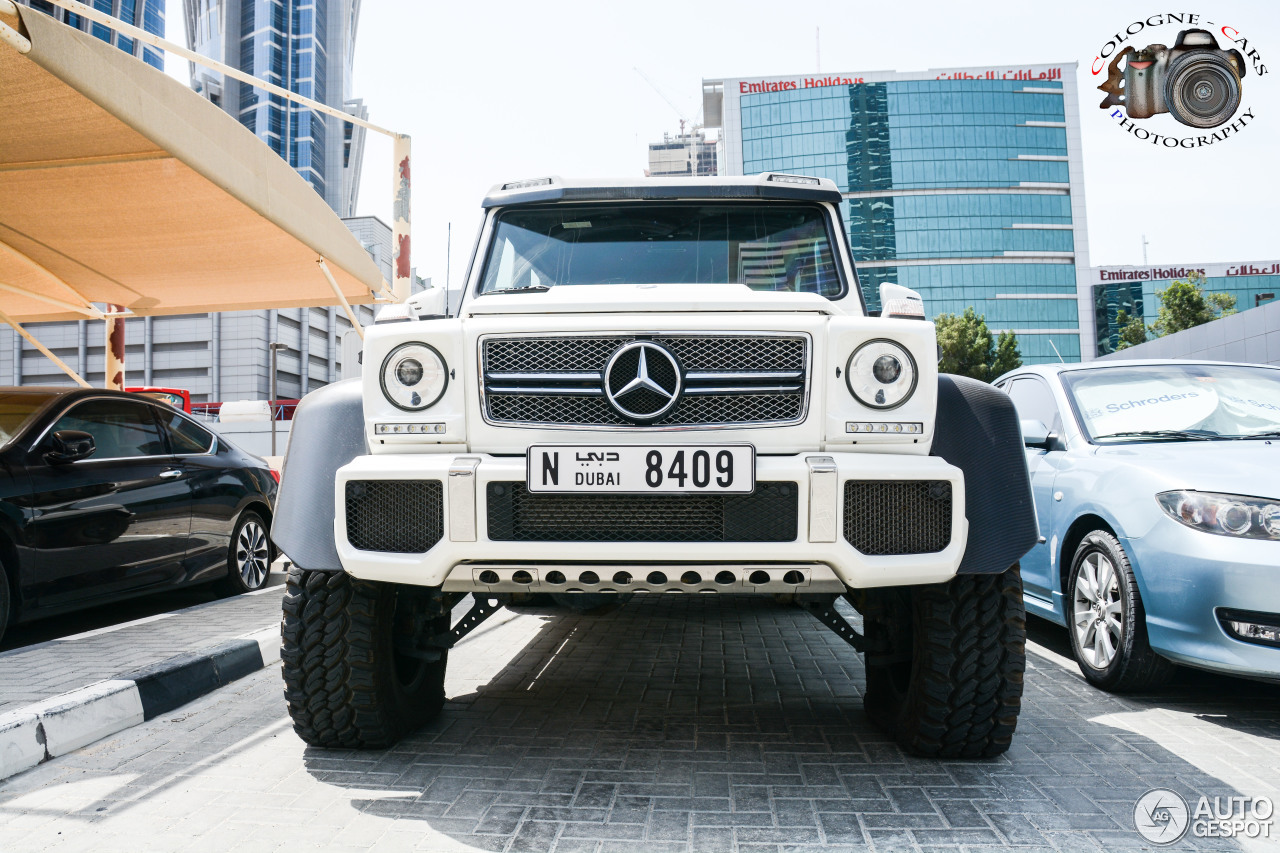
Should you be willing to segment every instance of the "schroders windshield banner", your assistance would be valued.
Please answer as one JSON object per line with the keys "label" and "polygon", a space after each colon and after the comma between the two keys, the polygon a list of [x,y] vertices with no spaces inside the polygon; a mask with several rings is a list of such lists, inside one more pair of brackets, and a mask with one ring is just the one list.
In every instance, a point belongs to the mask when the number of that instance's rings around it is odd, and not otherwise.
{"label": "schroders windshield banner", "polygon": [[1120,433],[1160,430],[1201,430],[1215,434],[1248,434],[1280,428],[1280,382],[1269,379],[1266,373],[1224,366],[1191,370],[1153,366],[1139,369],[1102,371],[1098,375],[1073,383],[1074,397],[1091,435],[1095,437]]}
{"label": "schroders windshield banner", "polygon": [[1220,20],[1221,16],[1187,12],[1165,12],[1127,23],[1102,42],[1089,68],[1104,96],[1099,106],[1116,127],[1138,141],[1167,148],[1198,148],[1224,142],[1247,130],[1257,117],[1248,95],[1253,86],[1270,84],[1263,48],[1247,29],[1247,22]]}
{"label": "schroders windshield banner", "polygon": [[1077,385],[1076,398],[1091,434],[1095,436],[1124,432],[1151,430],[1180,430],[1194,427],[1209,418],[1218,407],[1218,397],[1214,388],[1191,377],[1172,377],[1157,379],[1139,376],[1134,381],[1111,384]]}

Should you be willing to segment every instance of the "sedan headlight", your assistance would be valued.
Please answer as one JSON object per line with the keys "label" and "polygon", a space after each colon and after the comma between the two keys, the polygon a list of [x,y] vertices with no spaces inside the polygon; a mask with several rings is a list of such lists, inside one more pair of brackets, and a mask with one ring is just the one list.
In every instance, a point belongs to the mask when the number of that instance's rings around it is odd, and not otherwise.
{"label": "sedan headlight", "polygon": [[1171,491],[1158,494],[1157,499],[1164,511],[1172,518],[1191,528],[1205,532],[1242,538],[1280,540],[1280,500],[1225,494],[1190,491]]}
{"label": "sedan headlight", "polygon": [[860,403],[873,408],[885,410],[893,409],[907,401],[915,390],[918,374],[914,360],[907,350],[894,342],[882,339],[876,339],[865,343],[856,349],[847,362],[846,371],[846,383],[850,392]]}
{"label": "sedan headlight", "polygon": [[405,411],[420,411],[434,405],[443,395],[448,383],[448,368],[443,358],[436,349],[424,343],[410,342],[396,347],[384,360],[381,370],[381,386],[384,394],[393,405]]}

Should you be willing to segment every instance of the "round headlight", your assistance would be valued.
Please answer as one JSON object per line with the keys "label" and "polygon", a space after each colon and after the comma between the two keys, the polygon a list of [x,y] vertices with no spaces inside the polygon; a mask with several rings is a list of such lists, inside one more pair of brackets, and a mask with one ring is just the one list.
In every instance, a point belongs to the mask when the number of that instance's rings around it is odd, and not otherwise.
{"label": "round headlight", "polygon": [[435,348],[423,343],[412,342],[398,346],[388,354],[382,365],[381,382],[383,393],[394,406],[407,411],[419,411],[434,405],[443,395],[448,383],[448,368],[443,358]]}
{"label": "round headlight", "polygon": [[416,386],[420,382],[424,375],[424,369],[422,364],[418,360],[411,358],[405,358],[399,362],[396,368],[396,377],[399,382],[408,387]]}
{"label": "round headlight", "polygon": [[873,408],[885,410],[899,407],[914,393],[918,376],[915,363],[909,352],[901,346],[888,340],[879,339],[866,342],[855,350],[848,360],[846,368],[846,383],[850,392],[860,403]]}
{"label": "round headlight", "polygon": [[1252,524],[1252,509],[1241,502],[1231,502],[1217,508],[1217,520],[1222,529],[1232,534],[1238,535],[1248,532]]}
{"label": "round headlight", "polygon": [[1260,522],[1268,534],[1274,538],[1280,539],[1280,505],[1269,504],[1260,511]]}

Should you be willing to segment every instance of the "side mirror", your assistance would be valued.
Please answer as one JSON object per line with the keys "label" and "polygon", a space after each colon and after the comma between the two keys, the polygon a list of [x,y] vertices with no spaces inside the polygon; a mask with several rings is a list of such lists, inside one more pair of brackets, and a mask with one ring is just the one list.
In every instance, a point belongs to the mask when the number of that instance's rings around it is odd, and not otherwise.
{"label": "side mirror", "polygon": [[52,449],[45,454],[44,458],[51,464],[64,464],[81,460],[89,457],[96,451],[96,445],[93,436],[86,432],[75,430],[60,430],[53,433],[52,438]]}
{"label": "side mirror", "polygon": [[1024,446],[1033,448],[1050,449],[1054,438],[1045,424],[1039,420],[1027,419],[1021,419],[1020,424],[1024,442]]}
{"label": "side mirror", "polygon": [[420,320],[432,317],[448,316],[447,292],[446,288],[433,285],[408,299],[407,304],[411,306]]}
{"label": "side mirror", "polygon": [[926,320],[926,315],[924,309],[922,297],[916,291],[891,283],[882,283],[879,288],[881,307],[880,317],[885,318],[893,318]]}

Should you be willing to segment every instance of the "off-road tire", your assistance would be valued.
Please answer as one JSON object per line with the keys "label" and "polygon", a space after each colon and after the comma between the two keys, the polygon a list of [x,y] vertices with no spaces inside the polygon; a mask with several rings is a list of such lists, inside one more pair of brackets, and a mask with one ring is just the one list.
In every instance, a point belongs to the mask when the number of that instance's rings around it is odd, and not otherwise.
{"label": "off-road tire", "polygon": [[[1064,603],[1073,655],[1085,679],[1098,688],[1116,693],[1137,692],[1153,689],[1170,680],[1176,672],[1176,666],[1151,649],[1147,632],[1145,611],[1136,579],[1126,553],[1118,540],[1109,531],[1097,530],[1085,535],[1072,560]],[[1081,648],[1074,624],[1074,604],[1079,570],[1084,559],[1097,552],[1112,564],[1115,571],[1121,608],[1120,621],[1121,636],[1114,656],[1105,667],[1099,668],[1087,661]]]}
{"label": "off-road tire", "polygon": [[865,596],[864,627],[867,648],[865,708],[873,721],[891,735],[907,753],[923,757],[972,759],[998,756],[1009,748],[1017,723],[1023,690],[1026,628],[1020,569],[1017,565],[996,575],[961,575],[944,584],[869,590]]}
{"label": "off-road tire", "polygon": [[[437,716],[443,706],[447,650],[440,648],[438,661],[407,657],[394,651],[393,630],[398,596],[408,596],[408,591],[393,584],[359,581],[342,572],[320,572],[290,568],[283,604],[281,655],[287,705],[297,733],[310,746],[371,749],[388,747]],[[447,610],[442,623],[447,629]]]}

